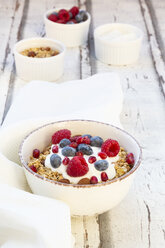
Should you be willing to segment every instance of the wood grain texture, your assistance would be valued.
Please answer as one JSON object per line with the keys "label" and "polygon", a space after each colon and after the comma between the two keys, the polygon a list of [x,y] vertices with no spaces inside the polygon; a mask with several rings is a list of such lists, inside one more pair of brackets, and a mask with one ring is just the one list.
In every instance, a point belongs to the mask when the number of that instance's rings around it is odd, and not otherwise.
{"label": "wood grain texture", "polygon": [[[68,49],[66,54],[64,76],[58,80],[58,84],[65,81],[89,77],[91,75],[96,73],[113,71],[118,73],[121,79],[124,95],[124,101],[123,110],[121,116],[122,123],[124,128],[138,139],[143,149],[143,163],[136,176],[135,181],[128,195],[121,204],[112,210],[98,217],[88,217],[72,218],[72,231],[76,239],[76,243],[75,248],[160,248],[165,247],[165,192],[164,187],[165,179],[165,162],[163,145],[165,138],[165,134],[164,81],[165,77],[164,58],[164,26],[165,18],[163,10],[165,6],[164,1],[133,0],[117,0],[113,1],[103,0],[60,0],[19,0],[7,1],[0,0],[0,7],[1,11],[0,20],[3,24],[0,30],[0,40],[1,44],[0,57],[0,123],[2,122],[11,103],[18,91],[27,83],[20,79],[15,74],[12,52],[13,46],[17,40],[25,38],[45,35],[44,25],[42,17],[45,11],[53,7],[59,7],[66,8],[77,5],[83,9],[87,9],[92,14],[92,20],[88,43],[81,47]],[[130,23],[137,26],[142,29],[144,33],[144,37],[140,59],[136,64],[130,66],[116,67],[104,64],[95,59],[94,50],[93,31],[96,26],[109,22],[119,22]]]}

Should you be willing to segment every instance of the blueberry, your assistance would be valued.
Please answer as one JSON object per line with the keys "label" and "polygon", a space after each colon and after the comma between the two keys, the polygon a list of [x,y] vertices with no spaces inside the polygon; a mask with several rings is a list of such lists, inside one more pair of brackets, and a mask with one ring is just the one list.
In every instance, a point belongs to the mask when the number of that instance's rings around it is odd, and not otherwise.
{"label": "blueberry", "polygon": [[61,140],[59,144],[61,148],[62,148],[70,144],[71,143],[69,139],[64,138],[64,139]]}
{"label": "blueberry", "polygon": [[69,21],[65,24],[76,24],[72,21]]}
{"label": "blueberry", "polygon": [[79,14],[82,18],[82,21],[86,21],[88,19],[87,12],[83,10],[81,10],[80,9]]}
{"label": "blueberry", "polygon": [[52,167],[54,168],[58,168],[61,164],[62,159],[61,158],[60,156],[56,154],[52,154],[50,158],[50,162]]}
{"label": "blueberry", "polygon": [[66,157],[72,156],[71,157],[75,156],[76,152],[76,149],[75,149],[71,147],[66,146],[66,148],[65,146],[62,150],[62,155]]}
{"label": "blueberry", "polygon": [[95,136],[91,138],[91,146],[100,147],[101,147],[102,143],[103,143],[103,139],[102,138],[98,136]]}
{"label": "blueberry", "polygon": [[85,144],[79,144],[77,149],[79,150],[77,151],[81,151],[83,154],[87,155],[89,155],[93,154],[93,150],[92,149],[89,145]]}
{"label": "blueberry", "polygon": [[92,137],[90,134],[86,134],[81,136],[83,137],[87,136],[90,140]]}
{"label": "blueberry", "polygon": [[54,12],[51,14],[58,16],[58,12]]}
{"label": "blueberry", "polygon": [[83,21],[83,16],[79,14],[78,13],[75,17],[76,21],[79,23]]}
{"label": "blueberry", "polygon": [[74,18],[73,17],[73,15],[70,11],[69,13],[70,19]]}
{"label": "blueberry", "polygon": [[108,167],[109,164],[108,163],[106,160],[99,160],[95,162],[94,165],[96,170],[101,171],[105,171]]}

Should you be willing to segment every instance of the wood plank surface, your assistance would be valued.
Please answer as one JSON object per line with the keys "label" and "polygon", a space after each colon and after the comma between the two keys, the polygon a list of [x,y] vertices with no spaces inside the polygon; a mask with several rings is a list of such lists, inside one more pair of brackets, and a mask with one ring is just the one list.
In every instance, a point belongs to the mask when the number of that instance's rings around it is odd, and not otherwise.
{"label": "wood plank surface", "polygon": [[[165,192],[164,188],[165,168],[164,166],[165,162],[163,145],[165,138],[165,113],[164,102],[165,90],[164,85],[165,75],[164,28],[165,18],[163,10],[165,7],[165,2],[161,0],[156,1],[138,0],[117,0],[113,1],[105,0],[77,0],[41,0],[5,0],[7,1],[0,0],[0,8],[1,12],[0,17],[0,40],[1,44],[0,55],[0,123],[2,122],[17,92],[27,83],[20,79],[16,76],[12,53],[13,47],[16,41],[25,38],[45,35],[44,25],[42,17],[45,11],[53,7],[59,7],[66,8],[77,5],[83,9],[87,9],[91,13],[92,19],[88,43],[82,47],[67,49],[64,74],[58,81],[59,84],[65,81],[88,77],[93,74],[101,72],[116,71],[120,76],[124,94],[124,103],[121,118],[124,129],[128,131],[138,139],[143,149],[143,163],[136,175],[134,183],[127,197],[115,208],[110,211],[99,216],[88,217],[72,218],[72,231],[76,239],[75,248],[160,248],[165,247]],[[129,23],[137,26],[142,29],[144,36],[141,53],[139,60],[136,64],[130,66],[116,67],[104,64],[95,59],[94,50],[93,31],[97,26],[109,22],[120,22]]]}

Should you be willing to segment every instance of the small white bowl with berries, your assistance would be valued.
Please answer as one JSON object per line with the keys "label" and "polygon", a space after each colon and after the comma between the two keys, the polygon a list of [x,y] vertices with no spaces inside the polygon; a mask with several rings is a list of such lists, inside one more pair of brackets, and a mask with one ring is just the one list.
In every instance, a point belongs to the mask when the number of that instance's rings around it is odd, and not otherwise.
{"label": "small white bowl with berries", "polygon": [[136,169],[139,167],[141,160],[141,149],[138,143],[131,135],[117,127],[108,124],[95,121],[83,120],[69,120],[50,123],[38,128],[27,135],[21,144],[19,154],[27,179],[33,193],[55,198],[66,202],[70,207],[72,215],[92,215],[102,213],[116,206],[127,194],[135,174]]}
{"label": "small white bowl with berries", "polygon": [[64,9],[52,9],[47,11],[44,15],[44,19],[46,32],[46,36],[49,38],[52,38],[60,41],[66,45],[68,47],[74,47],[82,45],[86,43],[87,42],[89,29],[91,18],[90,14],[86,11],[84,10],[80,10],[78,7],[74,6],[68,10]]}

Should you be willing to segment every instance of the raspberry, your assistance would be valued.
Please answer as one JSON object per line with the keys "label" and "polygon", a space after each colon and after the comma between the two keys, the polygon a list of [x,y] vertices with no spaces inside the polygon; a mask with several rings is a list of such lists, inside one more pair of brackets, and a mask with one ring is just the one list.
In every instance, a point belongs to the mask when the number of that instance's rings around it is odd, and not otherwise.
{"label": "raspberry", "polygon": [[104,152],[99,152],[98,155],[100,158],[105,159],[107,158],[107,154]]}
{"label": "raspberry", "polygon": [[35,158],[39,158],[40,154],[40,151],[38,149],[34,149],[33,152],[33,157]]}
{"label": "raspberry", "polygon": [[97,184],[98,182],[98,180],[96,176],[92,176],[90,180],[90,184]]}
{"label": "raspberry", "polygon": [[70,139],[71,142],[76,142],[76,139],[79,137],[81,137],[81,135],[74,135],[76,136],[72,136]]}
{"label": "raspberry", "polygon": [[96,157],[94,156],[90,156],[88,160],[88,162],[92,164],[92,163],[96,162]]}
{"label": "raspberry", "polygon": [[65,157],[62,162],[63,162],[64,165],[67,165],[69,163],[70,159],[67,157]]}
{"label": "raspberry", "polygon": [[72,142],[72,144],[71,142],[69,146],[75,148],[77,148],[78,144],[76,142]]}
{"label": "raspberry", "polygon": [[114,157],[119,153],[120,149],[120,148],[119,144],[116,140],[108,139],[102,144],[101,148],[101,152],[102,152],[106,153],[108,157]]}
{"label": "raspberry", "polygon": [[57,20],[56,23],[65,24],[66,23],[65,20]]}
{"label": "raspberry", "polygon": [[86,173],[87,175],[88,169],[89,171],[88,164],[87,165],[86,160],[81,156],[76,156],[74,157],[70,160],[66,170],[68,175],[72,177],[80,177],[85,175]]}
{"label": "raspberry", "polygon": [[60,20],[64,20],[66,22],[70,19],[70,15],[68,11],[64,9],[62,9],[58,12],[58,16]]}
{"label": "raspberry", "polygon": [[58,153],[58,146],[56,144],[54,147],[53,145],[52,152],[54,153]]}
{"label": "raspberry", "polygon": [[73,7],[68,11],[72,13],[73,17],[75,17],[79,12],[79,8],[76,6]]}
{"label": "raspberry", "polygon": [[52,144],[58,144],[62,139],[67,138],[65,139],[70,139],[71,133],[71,131],[67,129],[62,129],[58,131],[53,134],[52,139]]}
{"label": "raspberry", "polygon": [[101,175],[102,182],[103,181],[107,181],[108,179],[107,173],[106,172],[102,172]]}
{"label": "raspberry", "polygon": [[79,151],[77,153],[76,151],[76,156],[83,156],[83,153]]}
{"label": "raspberry", "polygon": [[59,19],[58,18],[56,15],[52,14],[47,18],[51,21],[55,22]]}
{"label": "raspberry", "polygon": [[36,173],[37,171],[36,167],[33,165],[29,167],[32,171]]}
{"label": "raspberry", "polygon": [[134,163],[134,157],[133,153],[128,153],[130,154],[127,154],[126,158],[126,162],[131,165],[135,164]]}
{"label": "raspberry", "polygon": [[81,136],[77,138],[76,141],[78,144],[88,144],[89,146],[90,142],[90,138],[89,140],[88,136],[83,137]]}

